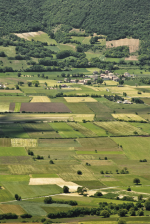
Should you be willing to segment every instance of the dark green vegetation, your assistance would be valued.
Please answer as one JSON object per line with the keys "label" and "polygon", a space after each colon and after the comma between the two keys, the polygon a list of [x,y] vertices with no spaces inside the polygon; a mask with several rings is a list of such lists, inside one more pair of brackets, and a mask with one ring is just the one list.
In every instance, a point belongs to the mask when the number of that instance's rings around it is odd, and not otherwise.
{"label": "dark green vegetation", "polygon": [[66,31],[73,27],[85,29],[86,31],[91,33],[96,32],[106,35],[112,39],[116,39],[123,38],[127,36],[131,36],[135,38],[140,38],[144,36],[148,36],[149,12],[149,1],[147,0],[132,1],[132,5],[130,0],[104,1],[100,0],[96,1],[83,0],[85,1],[76,1],[75,6],[73,0],[65,1],[55,1],[39,0],[29,1],[27,0],[23,2],[16,0],[15,2],[9,1],[0,1],[0,7],[4,13],[1,13],[1,33],[14,32],[24,32],[35,31],[39,30],[50,31],[52,27],[58,24],[63,24],[62,28]]}

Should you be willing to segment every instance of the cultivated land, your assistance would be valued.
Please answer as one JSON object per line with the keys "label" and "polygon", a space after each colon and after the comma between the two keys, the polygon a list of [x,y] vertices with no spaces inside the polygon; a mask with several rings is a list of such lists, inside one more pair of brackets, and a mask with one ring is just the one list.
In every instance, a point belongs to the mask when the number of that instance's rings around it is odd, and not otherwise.
{"label": "cultivated land", "polygon": [[[128,46],[131,54],[129,59],[138,60],[138,55],[139,39],[123,39],[111,41],[107,41],[105,36],[98,35],[100,39],[91,46],[90,42],[92,35],[83,36],[85,30],[72,29],[77,35],[72,33],[70,37],[71,42],[65,44],[50,38],[47,34],[41,31],[15,34],[31,44],[43,44],[45,50],[51,50],[46,57],[39,52],[31,56],[31,60],[15,60],[14,56],[22,54],[16,52],[15,46],[0,46],[0,52],[3,51],[9,57],[0,57],[0,67],[10,66],[19,71],[0,72],[0,82],[8,88],[0,89],[0,200],[0,214],[9,213],[15,213],[19,216],[26,213],[30,213],[33,217],[27,220],[19,217],[17,221],[12,220],[9,222],[18,223],[26,222],[31,223],[42,223],[42,218],[47,218],[48,213],[67,212],[72,209],[85,207],[90,209],[101,208],[98,204],[104,202],[116,204],[131,203],[136,204],[139,195],[142,194],[145,201],[150,197],[150,149],[150,89],[149,84],[142,83],[141,78],[149,79],[149,68],[146,66],[141,69],[135,64],[120,64],[120,60],[124,60],[124,58],[105,57],[106,48],[122,46]],[[97,215],[86,215],[80,214],[80,217],[50,219],[53,223],[92,224],[118,224],[119,215],[117,209],[111,209],[112,205],[104,209],[109,211],[110,217],[105,219],[97,211]],[[127,71],[132,74],[132,78],[124,78],[124,85],[118,86],[118,82],[111,80],[105,80],[100,84],[97,79],[93,76],[93,72],[98,75],[110,69],[107,63],[117,62],[118,69],[111,70],[116,76],[123,75]],[[129,224],[149,223],[150,212],[144,208],[144,216],[140,217],[138,212],[143,209],[136,207],[135,216],[131,216],[131,209],[123,219]],[[75,55],[79,40],[81,47],[87,47],[84,61],[79,57]],[[133,102],[132,98],[142,99],[142,104],[136,103],[130,104],[116,103],[122,98]],[[57,53],[66,50],[72,50],[72,55],[59,58]],[[44,197],[52,196],[56,203],[44,204]],[[77,82],[87,78],[93,83],[84,85]],[[83,187],[87,190],[82,194],[77,193],[78,187]],[[70,200],[77,201],[76,207],[65,203]],[[63,186],[68,186],[70,193],[64,195]],[[140,184],[135,185],[133,181],[135,177],[140,179]],[[19,195],[23,200],[15,201],[15,194]],[[93,195],[97,192],[102,192],[103,196],[97,197]],[[104,70],[101,61],[107,64]],[[108,97],[117,95],[117,100]],[[65,79],[77,80],[69,83]],[[126,191],[130,185],[132,191]],[[57,203],[58,200],[66,201]],[[90,67],[93,62],[94,66]],[[144,201],[140,202],[144,205]]]}

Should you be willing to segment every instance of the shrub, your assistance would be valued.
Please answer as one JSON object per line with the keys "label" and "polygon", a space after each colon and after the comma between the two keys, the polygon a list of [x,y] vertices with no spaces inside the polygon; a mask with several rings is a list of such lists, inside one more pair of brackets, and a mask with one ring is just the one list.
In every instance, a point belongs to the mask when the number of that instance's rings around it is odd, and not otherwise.
{"label": "shrub", "polygon": [[33,216],[30,214],[23,214],[22,213],[21,218],[31,218]]}
{"label": "shrub", "polygon": [[63,188],[63,193],[69,193],[69,187],[65,186]]}
{"label": "shrub", "polygon": [[78,170],[77,173],[78,175],[82,175],[82,171]]}

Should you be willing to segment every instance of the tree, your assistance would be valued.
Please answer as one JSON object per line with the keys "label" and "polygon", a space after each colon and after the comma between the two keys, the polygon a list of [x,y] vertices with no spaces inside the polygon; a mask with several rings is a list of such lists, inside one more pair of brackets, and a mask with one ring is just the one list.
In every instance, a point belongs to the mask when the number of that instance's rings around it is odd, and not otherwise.
{"label": "tree", "polygon": [[122,85],[124,84],[124,80],[119,80],[119,84]]}
{"label": "tree", "polygon": [[144,205],[145,205],[146,210],[150,211],[150,200],[147,200]]}
{"label": "tree", "polygon": [[47,204],[52,204],[53,202],[53,201],[52,197],[47,197],[44,199],[44,203]]}
{"label": "tree", "polygon": [[19,89],[19,86],[17,85],[15,85],[16,89]]}
{"label": "tree", "polygon": [[78,170],[77,173],[78,175],[82,175],[82,171]]}
{"label": "tree", "polygon": [[54,164],[53,160],[50,160],[49,162],[50,164]]}
{"label": "tree", "polygon": [[16,75],[19,77],[21,77],[21,73],[20,72]]}
{"label": "tree", "polygon": [[63,193],[69,193],[69,187],[65,186],[63,188]]}
{"label": "tree", "polygon": [[100,214],[102,216],[105,218],[107,218],[111,215],[110,214],[107,210],[102,210]]}
{"label": "tree", "polygon": [[134,178],[133,183],[137,185],[140,183],[140,179],[138,178]]}
{"label": "tree", "polygon": [[78,194],[84,195],[83,194],[84,192],[88,192],[87,191],[85,187],[78,187],[77,190]]}
{"label": "tree", "polygon": [[138,201],[141,201],[143,199],[143,195],[141,194],[139,195],[138,196]]}
{"label": "tree", "polygon": [[127,213],[127,210],[125,209],[119,209],[118,214],[120,217],[124,217]]}
{"label": "tree", "polygon": [[35,87],[38,87],[39,85],[39,81],[37,80],[33,80],[32,83]]}
{"label": "tree", "polygon": [[101,78],[100,77],[97,81],[97,83],[103,84],[101,83],[103,83],[103,79]]}
{"label": "tree", "polygon": [[31,87],[32,86],[32,82],[27,82],[28,87]]}

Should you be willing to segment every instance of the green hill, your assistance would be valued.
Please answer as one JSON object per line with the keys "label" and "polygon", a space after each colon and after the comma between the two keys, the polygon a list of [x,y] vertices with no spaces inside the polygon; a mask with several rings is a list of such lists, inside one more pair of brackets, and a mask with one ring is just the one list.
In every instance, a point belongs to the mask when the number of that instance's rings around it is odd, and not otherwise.
{"label": "green hill", "polygon": [[98,34],[102,34],[107,35],[107,39],[116,39],[123,38],[127,36],[131,36],[134,38],[144,39],[143,38],[149,36],[149,28],[150,22],[149,18],[150,14],[149,8],[150,8],[150,0],[83,0],[38,0],[5,0],[7,1],[0,0],[0,6],[1,10],[0,15],[0,22],[1,26],[0,31],[1,35],[12,32],[22,32],[42,30],[47,32],[59,24],[63,24],[62,29],[67,31],[73,27],[76,28],[81,28],[86,30],[86,32],[92,33],[97,32]]}

